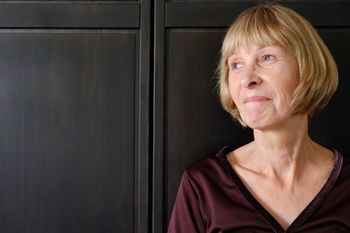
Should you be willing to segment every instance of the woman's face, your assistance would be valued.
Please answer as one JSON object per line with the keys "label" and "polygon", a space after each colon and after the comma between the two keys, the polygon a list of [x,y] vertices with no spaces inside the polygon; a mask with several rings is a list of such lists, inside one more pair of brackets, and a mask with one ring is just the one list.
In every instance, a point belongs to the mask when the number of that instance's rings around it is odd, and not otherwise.
{"label": "woman's face", "polygon": [[290,105],[294,91],[298,84],[298,78],[296,66],[292,59],[285,50],[277,46],[259,47],[255,45],[239,46],[234,53],[228,58],[229,72],[229,88],[231,96],[240,113],[242,119],[250,128],[257,129],[267,129],[280,126],[291,118],[290,109]]}

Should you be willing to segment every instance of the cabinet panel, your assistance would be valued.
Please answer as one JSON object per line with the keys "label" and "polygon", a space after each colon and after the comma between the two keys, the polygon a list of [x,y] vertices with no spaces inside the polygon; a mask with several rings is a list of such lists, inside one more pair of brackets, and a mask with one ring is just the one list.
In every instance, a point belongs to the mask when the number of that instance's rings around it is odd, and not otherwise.
{"label": "cabinet panel", "polygon": [[28,2],[8,1],[4,2],[0,0],[0,27],[3,28],[83,28],[138,28],[140,24],[139,20],[140,10],[140,5],[136,2],[106,2],[102,3],[94,2],[84,2],[76,1],[72,2],[58,1],[57,2],[43,1],[39,2],[35,1]]}
{"label": "cabinet panel", "polygon": [[[262,1],[194,1],[187,1],[183,2],[170,2],[165,4],[165,26],[181,28],[186,27],[203,27],[205,28],[212,27],[216,28],[229,26],[236,17],[244,10],[260,3]],[[281,4],[295,10],[300,14],[308,18],[311,23],[316,26],[325,26],[329,27],[350,26],[350,17],[348,17],[348,11],[350,8],[350,2],[345,0],[341,1],[324,1],[316,0],[314,1],[280,1]]]}
{"label": "cabinet panel", "polygon": [[98,31],[83,32],[79,31],[16,31],[0,33],[0,178],[1,190],[0,194],[1,216],[0,226],[1,232],[17,233],[106,232],[133,232],[134,196],[135,80],[137,76],[136,61],[138,54],[136,47],[137,31],[116,31],[102,33]]}

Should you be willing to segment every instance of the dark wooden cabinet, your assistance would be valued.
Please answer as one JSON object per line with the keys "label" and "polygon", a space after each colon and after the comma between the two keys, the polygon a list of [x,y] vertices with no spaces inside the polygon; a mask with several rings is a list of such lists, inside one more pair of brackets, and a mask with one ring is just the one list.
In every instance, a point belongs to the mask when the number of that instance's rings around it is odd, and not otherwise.
{"label": "dark wooden cabinet", "polygon": [[149,176],[148,163],[149,159],[148,138],[149,101],[150,11],[150,1],[145,1],[141,4],[137,2],[52,2],[48,1],[36,2],[9,2],[0,2],[0,172],[1,176],[0,181],[0,231],[6,233],[22,233],[135,232],[148,232],[148,184]]}
{"label": "dark wooden cabinet", "polygon": [[[216,151],[225,145],[238,146],[252,140],[251,130],[240,127],[221,107],[217,96],[215,72],[219,56],[219,51],[226,29],[234,18],[244,9],[257,3],[257,1],[178,1],[143,0],[131,1],[0,1],[0,217],[0,231],[6,233],[113,233],[161,233],[166,231],[181,175],[186,166],[203,156]],[[337,149],[345,155],[350,153],[345,133],[350,129],[346,108],[350,99],[349,84],[350,69],[347,63],[347,55],[350,51],[350,20],[348,16],[349,1],[279,1],[301,13],[315,25],[329,47],[338,64],[340,76],[340,87],[329,106],[312,120],[311,135],[324,145]]]}

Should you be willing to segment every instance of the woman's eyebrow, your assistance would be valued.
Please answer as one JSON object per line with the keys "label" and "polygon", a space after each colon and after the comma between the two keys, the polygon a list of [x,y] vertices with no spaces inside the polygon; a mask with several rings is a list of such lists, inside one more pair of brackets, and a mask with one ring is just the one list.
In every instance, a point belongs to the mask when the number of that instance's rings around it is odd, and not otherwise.
{"label": "woman's eyebrow", "polygon": [[236,54],[232,54],[228,57],[227,61],[231,61],[236,60],[240,58],[240,56]]}
{"label": "woman's eyebrow", "polygon": [[265,46],[260,48],[259,48],[258,52],[263,52],[267,50],[276,50],[276,46]]}

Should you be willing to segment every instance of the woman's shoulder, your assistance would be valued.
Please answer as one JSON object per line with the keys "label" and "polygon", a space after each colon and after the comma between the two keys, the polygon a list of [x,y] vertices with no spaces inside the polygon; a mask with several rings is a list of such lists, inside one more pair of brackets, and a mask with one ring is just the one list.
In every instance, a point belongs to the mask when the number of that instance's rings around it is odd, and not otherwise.
{"label": "woman's shoulder", "polygon": [[234,148],[227,146],[225,146],[217,152],[209,154],[196,161],[188,166],[185,170],[184,176],[187,176],[191,180],[195,182],[203,182],[213,180],[219,180],[217,179],[225,180],[228,176],[226,168],[228,163],[226,155],[231,152]]}
{"label": "woman's shoulder", "polygon": [[332,172],[336,174],[333,176],[336,180],[336,187],[343,189],[345,187],[349,187],[350,183],[350,156],[347,156],[335,149],[333,149],[334,152],[336,156],[335,157],[335,164]]}
{"label": "woman's shoulder", "polygon": [[350,156],[342,154],[342,153],[336,150],[334,150],[336,155],[336,159],[339,160],[338,166],[340,167],[340,173],[341,175],[350,179]]}

